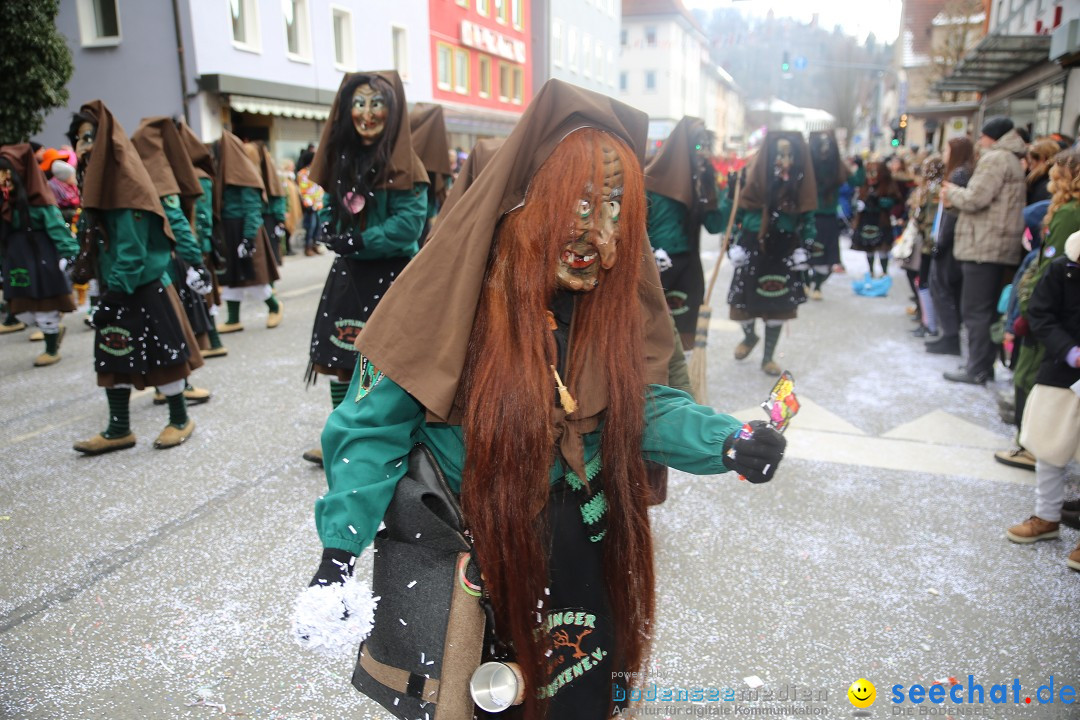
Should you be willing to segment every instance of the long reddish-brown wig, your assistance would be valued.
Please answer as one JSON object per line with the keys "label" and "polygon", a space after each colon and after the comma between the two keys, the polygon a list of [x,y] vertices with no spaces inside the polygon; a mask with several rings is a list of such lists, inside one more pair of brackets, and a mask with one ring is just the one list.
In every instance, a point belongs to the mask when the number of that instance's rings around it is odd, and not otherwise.
{"label": "long reddish-brown wig", "polygon": [[543,718],[544,704],[536,694],[547,682],[547,635],[539,632],[538,602],[548,583],[545,506],[549,496],[549,473],[556,456],[555,383],[549,366],[557,364],[557,348],[546,314],[556,291],[556,264],[567,241],[579,200],[591,186],[593,207],[599,207],[598,191],[603,185],[601,142],[615,146],[623,166],[624,188],[620,214],[616,264],[600,273],[598,287],[578,296],[564,380],[575,397],[583,397],[578,382],[587,363],[600,371],[607,397],[601,445],[603,469],[600,479],[607,501],[607,532],[604,541],[605,582],[616,628],[615,668],[637,670],[647,653],[654,611],[654,579],[652,542],[644,494],[645,472],[640,449],[644,423],[645,375],[644,338],[638,299],[641,259],[646,246],[644,183],[636,157],[620,139],[588,127],[574,132],[561,142],[532,179],[523,206],[506,215],[498,228],[477,310],[462,382],[463,432],[466,453],[462,485],[463,509],[472,532],[485,582],[495,608],[498,634],[512,644],[526,681],[525,719]]}

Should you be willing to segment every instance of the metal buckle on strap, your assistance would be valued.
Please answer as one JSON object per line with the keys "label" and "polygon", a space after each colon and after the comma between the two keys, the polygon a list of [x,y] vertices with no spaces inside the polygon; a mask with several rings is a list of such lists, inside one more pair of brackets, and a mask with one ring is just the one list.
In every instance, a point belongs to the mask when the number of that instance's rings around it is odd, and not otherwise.
{"label": "metal buckle on strap", "polygon": [[406,670],[390,666],[375,659],[361,647],[360,658],[360,665],[372,678],[381,684],[405,696],[416,698],[429,703],[436,703],[438,696],[439,680],[416,674]]}

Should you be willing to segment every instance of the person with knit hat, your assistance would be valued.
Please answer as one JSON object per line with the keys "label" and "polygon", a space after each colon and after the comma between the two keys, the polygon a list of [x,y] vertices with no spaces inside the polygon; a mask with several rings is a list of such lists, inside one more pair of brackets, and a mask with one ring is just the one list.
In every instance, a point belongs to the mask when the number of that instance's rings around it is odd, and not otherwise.
{"label": "person with knit hat", "polygon": [[186,377],[202,364],[197,343],[167,271],[175,241],[155,185],[126,133],[101,100],[85,103],[73,117],[68,134],[78,154],[83,207],[78,234],[88,249],[101,294],[92,318],[95,330],[94,361],[98,387],[104,387],[110,412],[107,429],[73,445],[75,450],[90,456],[134,447],[136,438],[130,427],[130,389],[156,386],[166,396],[170,421],[154,441],[155,448],[172,448],[184,442],[194,431],[194,422],[188,415],[184,392]]}
{"label": "person with knit hat", "polygon": [[[815,212],[818,202],[814,170],[807,145],[800,132],[770,131],[762,148],[754,155],[740,180],[743,184],[735,217],[739,230],[727,253],[735,268],[728,296],[730,318],[741,324],[745,338],[733,350],[736,361],[747,358],[760,339],[755,330],[756,319],[763,319],[765,340],[761,368],[767,375],[778,376],[783,372],[774,355],[784,323],[797,317],[798,306],[806,301],[803,279],[816,235]],[[733,199],[733,186],[720,209],[723,214],[730,212]]]}
{"label": "person with knit hat", "polygon": [[[629,105],[557,80],[548,80],[476,181],[440,219],[423,251],[404,270],[357,337],[358,365],[344,402],[333,411],[322,434],[329,490],[314,508],[324,558],[296,608],[329,597],[331,618],[335,591],[352,575],[355,558],[372,542],[384,548],[385,532],[375,537],[416,442],[426,445],[452,492],[458,494],[490,616],[487,630],[506,646],[524,681],[523,706],[513,716],[533,720],[601,720],[623,705],[612,694],[612,677],[638,678],[649,655],[657,592],[644,460],[648,458],[703,476],[734,470],[756,484],[772,479],[783,456],[784,438],[763,422],[744,424],[666,386],[673,339],[669,313],[647,237],[643,159],[649,118]],[[403,584],[384,593],[352,680],[402,717],[417,717],[456,701],[471,709],[467,688],[450,684],[479,664],[435,670],[419,652],[441,609],[431,606],[431,617],[399,617],[388,592],[427,592]],[[409,672],[443,682],[435,707],[411,689],[377,686]],[[566,627],[566,615],[588,618],[588,627]]]}
{"label": "person with knit hat", "polygon": [[[202,350],[209,348],[208,332],[213,323],[202,297],[212,290],[211,274],[203,265],[203,256],[200,245],[196,240],[189,219],[195,203],[202,195],[203,191],[178,131],[171,118],[159,116],[143,119],[131,139],[151,178],[158,193],[169,226],[176,241],[172,261],[166,271],[176,289],[187,318]],[[211,394],[208,390],[185,384],[184,396],[189,404],[200,404],[209,401]],[[168,401],[160,389],[155,393],[154,404],[164,404]]]}
{"label": "person with knit hat", "polygon": [[[405,91],[397,71],[351,73],[343,78],[311,167],[310,178],[325,190],[325,204],[319,214],[320,240],[337,254],[328,276],[313,325],[306,380],[313,385],[319,375],[328,375],[332,406],[342,403],[356,366],[357,355],[353,343],[377,305],[417,251],[428,210],[428,171],[414,150]],[[322,464],[322,448],[313,448],[303,454],[305,461]]]}
{"label": "person with knit hat", "polygon": [[268,307],[267,328],[277,327],[281,319],[281,306],[273,293],[273,283],[279,279],[276,260],[266,228],[263,210],[267,197],[259,164],[250,159],[241,140],[229,131],[224,131],[220,140],[213,146],[217,159],[218,174],[214,187],[214,215],[221,218],[222,234],[221,254],[225,257],[225,267],[218,272],[222,286],[221,297],[226,302],[227,320],[216,327],[219,334],[244,331],[240,316],[243,299],[253,296],[263,301]]}
{"label": "person with knit hat", "polygon": [[34,361],[34,367],[53,365],[61,359],[59,349],[64,330],[60,323],[60,313],[75,311],[71,282],[64,271],[78,253],[78,246],[61,214],[44,174],[35,161],[30,144],[0,146],[0,251],[3,257],[3,292],[11,313],[21,326],[36,325],[44,335],[45,349]]}
{"label": "person with knit hat", "polygon": [[963,323],[968,332],[968,350],[966,364],[957,370],[943,373],[946,380],[970,384],[982,384],[993,379],[997,347],[991,339],[991,326],[998,316],[996,308],[1001,290],[1013,275],[1024,253],[1022,244],[1023,218],[1027,186],[1021,159],[1028,149],[1009,118],[996,116],[986,120],[978,143],[981,153],[966,188],[945,182],[941,191],[944,204],[959,211],[955,227],[953,255],[961,265],[962,283],[961,312]]}

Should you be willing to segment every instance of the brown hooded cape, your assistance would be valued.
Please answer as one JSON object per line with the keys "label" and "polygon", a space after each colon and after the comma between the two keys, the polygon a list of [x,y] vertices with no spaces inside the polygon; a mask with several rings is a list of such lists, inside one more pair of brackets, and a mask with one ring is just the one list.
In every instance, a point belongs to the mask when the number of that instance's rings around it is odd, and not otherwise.
{"label": "brown hooded cape", "polygon": [[[749,162],[740,198],[739,207],[747,210],[776,210],[794,214],[814,211],[817,207],[816,185],[809,148],[801,133],[789,131],[769,131],[762,146]],[[799,180],[796,202],[780,207],[769,208],[768,181],[772,171],[769,149],[780,139],[785,139],[791,142],[802,176]]]}
{"label": "brown hooded cape", "polygon": [[442,206],[441,214],[445,215],[452,208],[475,181],[480,172],[486,167],[504,142],[506,138],[490,138],[480,140],[476,143],[468,156],[452,186],[448,192]]}
{"label": "brown hooded cape", "polygon": [[414,151],[421,160],[434,184],[433,189],[437,197],[442,197],[445,192],[446,180],[453,174],[449,158],[449,145],[445,125],[443,107],[437,104],[417,103],[409,112],[410,126]]}
{"label": "brown hooded cape", "polygon": [[[9,161],[20,178],[25,189],[29,206],[56,206],[57,202],[44,173],[40,168],[35,158],[33,148],[27,143],[0,146],[0,154]],[[3,221],[12,222],[14,207],[13,202],[4,202],[2,212]],[[22,222],[27,222],[29,218],[22,218]]]}
{"label": "brown hooded cape", "polygon": [[250,160],[244,150],[242,140],[228,131],[224,131],[218,146],[218,174],[214,186],[214,210],[215,216],[220,216],[223,193],[226,185],[255,188],[261,191],[265,200],[265,192],[259,168]]}
{"label": "brown hooded cape", "polygon": [[149,174],[159,196],[178,195],[184,199],[194,200],[202,196],[202,190],[191,159],[188,154],[182,139],[171,118],[162,116],[143,119],[130,139],[138,152]]}
{"label": "brown hooded cape", "polygon": [[830,178],[822,177],[815,166],[815,178],[818,188],[832,194],[835,199],[836,190],[849,179],[852,173],[846,162],[841,157],[834,129],[825,131],[816,131],[809,134],[811,148],[815,136],[824,136],[830,139],[831,154],[836,168],[836,176]]}
{"label": "brown hooded cape", "polygon": [[676,200],[688,209],[694,205],[693,170],[691,161],[694,151],[691,145],[693,136],[696,132],[705,128],[704,120],[684,115],[677,124],[645,169],[645,190]]}
{"label": "brown hooded cape", "polygon": [[215,179],[217,170],[209,151],[190,127],[182,120],[177,128],[187,152],[195,169],[196,175],[201,178]]}
{"label": "brown hooded cape", "polygon": [[162,218],[164,233],[172,240],[173,236],[154,184],[137,151],[123,129],[102,101],[95,100],[81,106],[80,112],[93,120],[97,128],[89,162],[84,172],[81,192],[82,208],[92,210],[110,210],[131,209],[154,213]]}
{"label": "brown hooded cape", "polygon": [[351,98],[343,98],[342,94],[345,88],[357,75],[378,76],[389,83],[401,108],[400,125],[396,128],[387,128],[385,132],[390,133],[389,137],[394,144],[387,169],[382,180],[376,187],[382,189],[409,190],[417,183],[428,183],[428,177],[424,164],[414,152],[407,102],[402,82],[396,70],[386,70],[345,74],[333,103],[309,172],[310,179],[325,189],[334,187],[330,157],[331,148],[330,137],[333,126],[337,120],[341,103],[351,104]]}
{"label": "brown hooded cape", "polygon": [[[441,219],[428,242],[389,289],[355,343],[360,352],[425,406],[429,420],[458,422],[462,411],[456,400],[481,289],[498,223],[505,213],[522,205],[530,180],[560,141],[577,128],[592,127],[611,133],[627,143],[640,162],[644,152],[648,121],[645,113],[608,97],[556,80],[549,80],[535,97],[513,131],[469,189]],[[645,328],[646,382],[666,384],[673,340],[667,307],[654,260],[647,250],[642,257],[638,320]],[[561,452],[572,468],[582,472],[581,435],[595,429],[607,404],[607,393],[600,364],[590,356],[574,386],[579,409],[564,421],[573,432],[562,433]],[[628,312],[627,322],[635,321],[634,312]],[[624,168],[624,172],[640,172],[639,168]]]}
{"label": "brown hooded cape", "polygon": [[266,146],[260,143],[259,145],[260,153],[260,172],[264,187],[268,198],[279,197],[285,196],[285,189],[281,177],[275,164]]}

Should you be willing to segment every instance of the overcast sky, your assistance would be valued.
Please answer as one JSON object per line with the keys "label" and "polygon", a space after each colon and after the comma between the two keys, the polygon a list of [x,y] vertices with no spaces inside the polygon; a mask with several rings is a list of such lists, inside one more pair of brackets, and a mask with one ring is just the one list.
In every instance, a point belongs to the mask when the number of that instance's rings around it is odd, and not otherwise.
{"label": "overcast sky", "polygon": [[765,16],[771,8],[777,17],[791,17],[808,22],[814,13],[818,13],[820,25],[828,30],[839,23],[847,33],[863,39],[872,31],[878,41],[891,42],[898,37],[901,11],[901,0],[684,0],[687,7],[709,10],[716,8],[737,8],[745,14]]}

